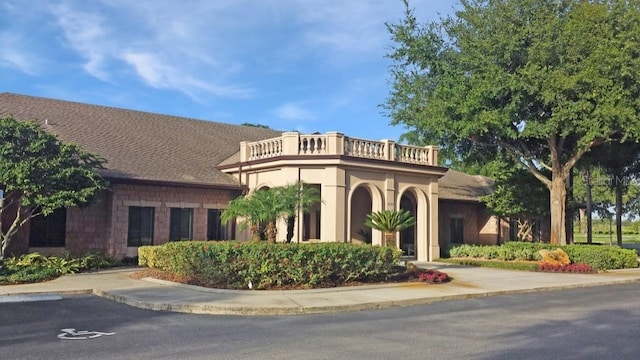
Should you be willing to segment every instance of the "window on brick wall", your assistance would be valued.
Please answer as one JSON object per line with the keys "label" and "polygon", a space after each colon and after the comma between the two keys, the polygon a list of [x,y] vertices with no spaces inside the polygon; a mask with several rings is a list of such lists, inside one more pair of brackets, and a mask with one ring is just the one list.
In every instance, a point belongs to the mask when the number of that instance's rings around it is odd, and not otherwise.
{"label": "window on brick wall", "polygon": [[460,244],[464,243],[464,218],[450,218],[450,244]]}
{"label": "window on brick wall", "polygon": [[56,209],[56,210],[47,216],[36,216],[30,220],[29,247],[65,247],[66,227],[66,208]]}
{"label": "window on brick wall", "polygon": [[193,239],[193,209],[189,208],[170,208],[170,241],[191,240]]}
{"label": "window on brick wall", "polygon": [[134,247],[148,245],[153,245],[155,208],[153,207],[148,207],[130,206],[129,209],[128,237],[127,246]]}
{"label": "window on brick wall", "polygon": [[231,240],[235,238],[235,225],[233,221],[231,221],[227,224],[223,225],[220,218],[223,210],[219,209],[209,209],[207,216],[207,240]]}

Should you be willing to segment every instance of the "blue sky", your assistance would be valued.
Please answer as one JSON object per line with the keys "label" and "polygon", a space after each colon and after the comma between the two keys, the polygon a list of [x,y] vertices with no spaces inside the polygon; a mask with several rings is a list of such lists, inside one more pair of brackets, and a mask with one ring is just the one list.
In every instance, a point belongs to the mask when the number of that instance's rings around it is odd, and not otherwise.
{"label": "blue sky", "polygon": [[[402,126],[392,127],[378,106],[389,94],[389,60],[384,57],[391,44],[384,23],[402,20],[404,6],[400,0],[62,0],[0,0],[0,91],[46,97],[231,123],[260,123],[276,129],[312,132],[340,131],[349,136],[373,139],[397,139],[403,132]],[[421,22],[431,21],[452,12],[455,0],[413,0],[411,5]]]}

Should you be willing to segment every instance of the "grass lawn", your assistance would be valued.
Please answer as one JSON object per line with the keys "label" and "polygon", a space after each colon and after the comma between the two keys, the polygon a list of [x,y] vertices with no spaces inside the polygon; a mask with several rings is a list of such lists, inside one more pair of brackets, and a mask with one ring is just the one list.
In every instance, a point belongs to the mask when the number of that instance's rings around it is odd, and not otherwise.
{"label": "grass lawn", "polygon": [[[600,243],[608,245],[617,243],[616,236],[615,234],[610,235],[608,234],[597,234],[593,233],[593,242]],[[623,234],[622,238],[623,244],[640,244],[640,234]],[[583,234],[575,232],[574,234],[575,242],[578,243],[586,243],[586,234]]]}

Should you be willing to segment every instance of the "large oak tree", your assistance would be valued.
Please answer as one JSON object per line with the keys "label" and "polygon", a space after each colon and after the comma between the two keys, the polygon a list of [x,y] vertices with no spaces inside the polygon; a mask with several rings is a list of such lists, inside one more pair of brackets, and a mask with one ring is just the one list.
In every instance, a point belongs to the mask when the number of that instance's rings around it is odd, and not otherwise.
{"label": "large oak tree", "polygon": [[410,131],[403,138],[415,144],[437,143],[441,146],[443,155],[459,159],[473,152],[477,145],[499,147],[520,163],[550,190],[551,243],[566,244],[565,223],[566,181],[572,168],[581,157],[599,144],[639,137],[640,128],[640,0],[463,0],[454,15],[426,24],[419,23],[405,0],[406,12],[402,22],[387,25],[394,43],[388,56],[394,61],[391,73],[393,87],[389,98],[383,107],[392,118],[392,123],[405,125]]}

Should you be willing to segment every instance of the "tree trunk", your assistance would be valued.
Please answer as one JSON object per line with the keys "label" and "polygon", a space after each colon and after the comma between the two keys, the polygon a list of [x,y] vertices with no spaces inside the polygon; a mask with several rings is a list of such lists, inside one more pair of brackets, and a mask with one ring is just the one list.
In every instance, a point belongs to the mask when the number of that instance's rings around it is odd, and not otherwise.
{"label": "tree trunk", "polygon": [[250,231],[249,229],[253,241],[257,241],[257,242],[261,241],[260,230],[260,226],[257,224],[253,224],[253,222],[250,226]]}
{"label": "tree trunk", "polygon": [[392,248],[397,248],[395,238],[395,234],[393,233],[385,233],[384,236],[385,242],[385,246],[394,247]]}
{"label": "tree trunk", "polygon": [[277,237],[277,228],[275,223],[271,222],[268,222],[265,228],[265,236],[267,237],[267,241],[270,243],[276,243]]}
{"label": "tree trunk", "polygon": [[585,177],[585,195],[586,207],[587,237],[587,243],[591,245],[593,238],[592,214],[593,212],[592,189],[591,183],[590,172],[588,167],[587,168],[584,175]]}
{"label": "tree trunk", "polygon": [[574,224],[575,206],[575,202],[573,190],[574,176],[574,170],[572,167],[569,171],[569,178],[568,176],[566,207],[567,211],[566,218],[566,238],[567,244],[572,244],[575,242],[574,235]]}
{"label": "tree trunk", "polygon": [[578,209],[579,213],[579,232],[583,234],[586,234],[586,209],[581,207],[581,208]]}
{"label": "tree trunk", "polygon": [[295,225],[296,217],[295,215],[291,216],[288,216],[286,219],[287,228],[286,243],[291,243],[292,239],[294,236],[294,229]]}
{"label": "tree trunk", "polygon": [[551,218],[550,241],[551,244],[560,245],[566,245],[565,219],[566,213],[566,178],[559,169],[554,168],[552,172],[552,178],[550,192],[550,206]]}
{"label": "tree trunk", "polygon": [[622,247],[622,223],[623,201],[623,183],[620,181],[616,181],[615,192],[615,202],[616,230],[617,242],[618,246]]}

